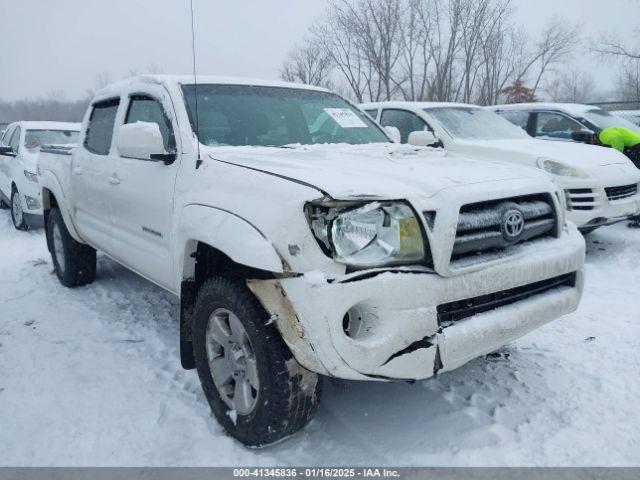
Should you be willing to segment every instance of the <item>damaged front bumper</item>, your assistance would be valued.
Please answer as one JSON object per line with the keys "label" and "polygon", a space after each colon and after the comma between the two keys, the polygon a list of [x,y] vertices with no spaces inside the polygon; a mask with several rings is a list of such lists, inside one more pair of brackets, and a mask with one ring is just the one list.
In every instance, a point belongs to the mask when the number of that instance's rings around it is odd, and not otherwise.
{"label": "damaged front bumper", "polygon": [[322,374],[349,379],[422,379],[460,366],[473,358],[490,352],[540,326],[577,308],[582,293],[585,248],[583,238],[573,226],[568,226],[560,241],[534,243],[502,262],[462,275],[444,277],[426,270],[389,269],[381,271],[364,271],[327,281],[312,275],[271,280],[251,280],[249,286],[272,317],[297,360],[308,369]]}

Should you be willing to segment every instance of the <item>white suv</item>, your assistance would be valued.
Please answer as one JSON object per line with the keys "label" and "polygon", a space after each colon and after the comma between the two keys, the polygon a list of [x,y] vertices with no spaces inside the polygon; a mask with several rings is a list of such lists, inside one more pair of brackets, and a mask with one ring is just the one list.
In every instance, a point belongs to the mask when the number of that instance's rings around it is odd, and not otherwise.
{"label": "white suv", "polygon": [[585,234],[601,226],[618,222],[632,217],[640,211],[640,193],[637,188],[640,181],[640,171],[622,154],[612,149],[568,142],[547,142],[532,138],[524,131],[490,110],[478,106],[452,103],[406,102],[385,102],[360,105],[362,109],[385,126],[399,128],[402,143],[437,146],[475,158],[503,161],[544,171],[551,175],[556,183],[562,187],[566,195],[567,215]]}
{"label": "white suv", "polygon": [[38,183],[36,171],[38,154],[41,147],[47,145],[68,148],[76,143],[81,125],[77,123],[23,121],[10,124],[7,128],[0,141],[0,207],[10,206],[13,223],[16,229],[36,228],[43,226],[43,213],[41,199],[41,193]]}
{"label": "white suv", "polygon": [[564,222],[563,197],[544,174],[500,164],[480,163],[435,150],[393,144],[373,121],[341,97],[323,89],[284,83],[203,77],[195,86],[192,77],[144,76],[99,91],[85,117],[78,147],[70,156],[43,151],[39,161],[48,243],[57,277],[70,288],[95,280],[97,249],[181,298],[180,338],[183,367],[196,368],[211,408],[224,429],[247,445],[262,445],[279,440],[305,425],[317,410],[323,376],[362,380],[422,379],[451,370],[577,308],[583,286],[584,240],[574,226]]}

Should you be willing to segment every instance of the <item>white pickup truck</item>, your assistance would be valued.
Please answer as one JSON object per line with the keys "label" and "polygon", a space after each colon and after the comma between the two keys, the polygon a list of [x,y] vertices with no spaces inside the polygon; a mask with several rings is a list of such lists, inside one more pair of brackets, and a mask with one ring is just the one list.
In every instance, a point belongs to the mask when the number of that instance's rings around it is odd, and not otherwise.
{"label": "white pickup truck", "polygon": [[323,376],[362,380],[416,380],[451,370],[478,356],[485,354],[578,307],[583,285],[584,241],[574,226],[564,222],[564,197],[544,174],[502,164],[480,163],[442,151],[394,144],[377,125],[346,100],[324,89],[274,82],[211,78],[167,76],[142,76],[105,88],[94,98],[84,120],[77,149],[71,154],[41,153],[38,170],[44,204],[47,240],[57,276],[63,284],[72,288],[95,280],[97,249],[181,298],[180,338],[183,367],[197,369],[206,396],[215,416],[227,431],[246,445],[257,446],[277,441],[303,427],[317,410]]}

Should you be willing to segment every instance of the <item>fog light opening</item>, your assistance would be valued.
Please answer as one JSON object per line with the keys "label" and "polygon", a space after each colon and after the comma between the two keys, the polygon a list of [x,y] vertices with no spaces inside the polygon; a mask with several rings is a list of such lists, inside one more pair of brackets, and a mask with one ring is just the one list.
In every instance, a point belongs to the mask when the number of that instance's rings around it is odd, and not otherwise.
{"label": "fog light opening", "polygon": [[346,336],[353,338],[357,338],[363,330],[363,313],[356,306],[348,311],[343,318],[343,330]]}

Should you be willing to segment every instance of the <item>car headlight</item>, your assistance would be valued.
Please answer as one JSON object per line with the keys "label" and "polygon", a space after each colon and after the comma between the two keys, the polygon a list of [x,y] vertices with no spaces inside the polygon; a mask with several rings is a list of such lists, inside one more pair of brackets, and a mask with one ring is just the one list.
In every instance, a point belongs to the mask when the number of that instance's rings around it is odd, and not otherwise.
{"label": "car headlight", "polygon": [[542,169],[548,173],[555,175],[567,177],[585,177],[584,173],[583,173],[577,169],[554,160],[546,158],[539,158],[537,162],[538,167]]}
{"label": "car headlight", "polygon": [[335,261],[357,268],[366,268],[422,262],[425,258],[425,248],[421,226],[412,209],[408,204],[401,202],[371,202],[363,204],[332,202],[331,204],[317,203],[308,204],[306,208],[311,229],[326,253],[330,254]]}
{"label": "car headlight", "polygon": [[38,180],[37,174],[24,170],[24,175],[29,181],[36,182],[37,184]]}

